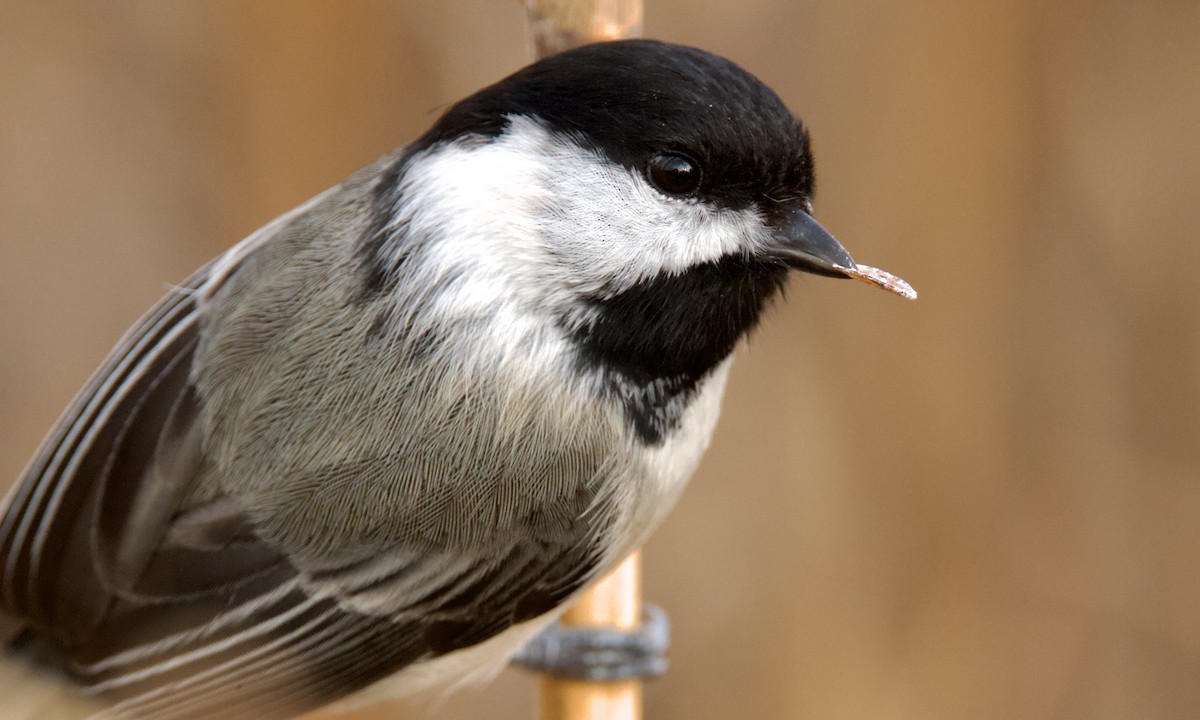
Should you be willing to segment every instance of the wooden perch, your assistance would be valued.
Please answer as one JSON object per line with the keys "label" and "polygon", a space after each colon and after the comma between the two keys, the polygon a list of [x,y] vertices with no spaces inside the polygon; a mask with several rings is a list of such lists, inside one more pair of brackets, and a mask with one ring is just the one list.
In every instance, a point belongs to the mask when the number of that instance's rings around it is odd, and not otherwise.
{"label": "wooden perch", "polygon": [[[574,47],[593,42],[640,36],[643,22],[643,0],[524,0],[536,56],[540,58]],[[642,683],[638,680],[600,681],[583,681],[542,676],[540,691],[540,720],[640,720],[642,716]],[[614,627],[618,629],[633,629],[641,622],[640,558],[636,551],[612,573],[579,599],[562,617],[563,625]]]}
{"label": "wooden perch", "polygon": [[643,0],[524,0],[536,54],[540,58],[587,43],[641,36],[643,21]]}
{"label": "wooden perch", "polygon": [[[642,0],[524,0],[536,55],[540,58],[588,43],[642,35]],[[603,682],[541,677],[541,720],[642,720],[642,680],[610,680]],[[626,630],[635,628],[642,619],[641,557],[635,552],[607,577],[581,597],[563,616],[563,625],[604,626]]]}
{"label": "wooden perch", "polygon": [[[636,679],[612,681],[583,681],[542,676],[540,691],[540,720],[640,720],[642,716],[642,682]],[[641,621],[640,554],[634,553],[613,572],[579,599],[561,620],[567,626],[603,626],[627,629],[636,628]]]}

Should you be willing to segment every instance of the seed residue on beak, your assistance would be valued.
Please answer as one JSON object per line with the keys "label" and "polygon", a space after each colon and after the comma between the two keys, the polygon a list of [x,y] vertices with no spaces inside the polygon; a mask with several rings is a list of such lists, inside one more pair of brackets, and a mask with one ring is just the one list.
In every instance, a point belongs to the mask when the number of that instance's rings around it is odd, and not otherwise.
{"label": "seed residue on beak", "polygon": [[876,286],[910,300],[916,300],[918,295],[912,286],[902,279],[884,270],[877,268],[856,263],[854,268],[838,268],[847,276]]}

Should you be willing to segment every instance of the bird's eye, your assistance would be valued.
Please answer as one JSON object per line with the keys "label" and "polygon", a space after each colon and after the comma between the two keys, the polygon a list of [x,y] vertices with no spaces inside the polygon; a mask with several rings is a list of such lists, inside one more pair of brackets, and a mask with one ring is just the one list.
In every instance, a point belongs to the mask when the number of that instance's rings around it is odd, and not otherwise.
{"label": "bird's eye", "polygon": [[701,171],[698,165],[692,161],[679,155],[671,154],[658,154],[651,159],[648,168],[648,177],[655,187],[665,193],[672,195],[689,195],[693,193],[699,188],[701,180]]}

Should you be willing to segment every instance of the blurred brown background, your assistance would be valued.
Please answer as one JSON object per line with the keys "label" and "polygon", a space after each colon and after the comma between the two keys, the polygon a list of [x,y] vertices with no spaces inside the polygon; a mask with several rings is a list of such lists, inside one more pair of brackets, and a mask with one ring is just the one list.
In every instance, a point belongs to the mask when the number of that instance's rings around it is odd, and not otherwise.
{"label": "blurred brown background", "polygon": [[[723,53],[763,77],[810,124],[821,172],[817,214],[861,260],[901,273],[922,291],[914,305],[853,284],[801,277],[738,362],[713,449],[677,510],[646,551],[648,596],[670,610],[676,627],[671,673],[647,689],[648,718],[1179,718],[1200,716],[1200,192],[1200,4],[1193,2],[836,2],[832,0],[648,0],[646,33]],[[422,131],[447,104],[521,66],[528,58],[522,14],[515,0],[21,2],[0,0],[0,484],[15,477],[47,428],[123,330],[173,282],[250,231]],[[396,706],[363,713],[361,718],[532,718],[533,680],[509,670],[496,685],[429,711]]]}

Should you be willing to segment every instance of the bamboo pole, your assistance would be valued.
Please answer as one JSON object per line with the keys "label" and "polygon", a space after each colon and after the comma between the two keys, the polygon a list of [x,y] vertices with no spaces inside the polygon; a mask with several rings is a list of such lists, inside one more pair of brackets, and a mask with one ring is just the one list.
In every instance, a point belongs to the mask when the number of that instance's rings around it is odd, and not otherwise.
{"label": "bamboo pole", "polygon": [[[541,58],[585,43],[640,36],[643,22],[643,0],[524,0],[536,56]],[[540,720],[642,720],[642,682],[637,679],[610,681],[585,681],[544,676],[540,680]],[[641,623],[641,594],[640,555],[635,551],[614,571],[577,600],[560,621],[567,626],[613,627],[624,630],[635,629]]]}
{"label": "bamboo pole", "polygon": [[643,0],[524,0],[528,22],[533,38],[536,57],[541,58],[580,45],[594,42],[641,36],[643,20]]}
{"label": "bamboo pole", "polygon": [[[609,681],[586,681],[543,676],[540,681],[540,720],[642,720],[642,682],[637,679]],[[636,628],[641,621],[640,562],[639,553],[634,553],[613,572],[579,599],[563,616],[562,621],[567,626],[601,626],[629,629]]]}

